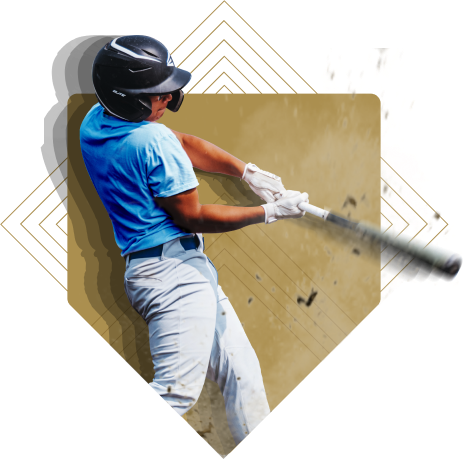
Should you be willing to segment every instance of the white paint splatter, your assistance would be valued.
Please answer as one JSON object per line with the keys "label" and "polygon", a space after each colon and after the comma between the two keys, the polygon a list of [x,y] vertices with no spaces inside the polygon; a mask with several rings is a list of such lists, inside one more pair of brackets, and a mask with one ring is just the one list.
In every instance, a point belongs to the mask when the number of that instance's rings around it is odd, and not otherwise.
{"label": "white paint splatter", "polygon": [[[418,121],[414,118],[414,108],[417,101],[408,87],[410,76],[408,57],[411,53],[410,49],[378,48],[380,49],[365,49],[319,50],[319,63],[308,77],[300,64],[297,72],[308,82],[314,77],[320,93],[332,93],[349,92],[377,94],[381,101],[382,119],[381,123],[382,141],[382,158],[434,209],[439,211],[450,225],[438,238],[437,245],[444,247],[453,245],[452,250],[462,255],[462,247],[457,242],[457,229],[464,221],[452,216],[448,218],[448,209],[443,209],[440,205],[439,185],[435,183],[436,167],[429,169],[424,166],[420,152],[413,149],[410,145],[412,137],[413,124]],[[444,288],[450,288],[457,291],[464,291],[464,268],[456,280],[450,283],[440,281],[436,282],[421,282],[421,284]],[[438,222],[434,225],[430,220],[428,227],[421,232],[421,240],[431,240],[440,226]],[[382,302],[401,285],[402,281],[397,278],[382,292]],[[407,201],[412,206],[425,206],[419,196],[412,196]],[[303,83],[300,79],[297,90],[302,93]],[[447,198],[451,198],[452,193],[446,193]],[[412,85],[416,88],[417,80]],[[403,114],[406,108],[407,115]]]}

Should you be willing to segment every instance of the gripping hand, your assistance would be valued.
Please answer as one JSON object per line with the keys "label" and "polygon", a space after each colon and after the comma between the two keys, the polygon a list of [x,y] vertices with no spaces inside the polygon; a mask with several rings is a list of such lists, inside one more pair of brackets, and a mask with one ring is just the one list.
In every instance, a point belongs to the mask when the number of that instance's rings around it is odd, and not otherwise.
{"label": "gripping hand", "polygon": [[306,213],[297,206],[302,202],[308,202],[308,193],[301,193],[297,191],[288,190],[283,193],[281,198],[274,202],[262,205],[265,211],[265,222],[266,224],[274,222],[281,219],[292,218],[300,218]]}
{"label": "gripping hand", "polygon": [[269,203],[275,202],[277,198],[276,194],[283,193],[286,191],[282,183],[281,178],[271,173],[262,170],[252,163],[248,163],[245,167],[244,173],[242,179],[246,181],[254,193],[258,195],[263,200]]}

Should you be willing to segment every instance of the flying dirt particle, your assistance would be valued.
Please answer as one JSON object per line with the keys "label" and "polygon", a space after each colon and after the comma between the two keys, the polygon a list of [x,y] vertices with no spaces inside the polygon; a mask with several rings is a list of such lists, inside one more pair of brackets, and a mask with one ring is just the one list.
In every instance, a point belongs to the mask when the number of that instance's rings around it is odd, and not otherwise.
{"label": "flying dirt particle", "polygon": [[242,377],[237,377],[237,380],[240,380],[241,378]]}
{"label": "flying dirt particle", "polygon": [[356,255],[360,255],[360,251],[356,248],[355,247],[352,251],[352,253],[354,253]]}
{"label": "flying dirt particle", "polygon": [[351,206],[356,207],[357,206],[357,202],[354,197],[353,197],[349,195],[346,198],[342,208],[344,208],[348,205],[353,205]]}
{"label": "flying dirt particle", "polygon": [[363,201],[364,201],[366,196],[365,195],[364,193],[363,195],[362,195],[360,200]]}
{"label": "flying dirt particle", "polygon": [[291,326],[291,324],[288,325],[289,329],[293,328]]}
{"label": "flying dirt particle", "polygon": [[337,285],[337,280],[335,280],[333,284],[336,285]]}
{"label": "flying dirt particle", "polygon": [[324,249],[326,253],[330,256],[333,254],[331,252],[325,245]]}
{"label": "flying dirt particle", "polygon": [[272,287],[271,290],[273,292],[277,291],[276,290],[275,287]]}
{"label": "flying dirt particle", "polygon": [[297,320],[298,319],[294,318],[294,322],[297,322]]}
{"label": "flying dirt particle", "polygon": [[346,128],[347,126],[347,119],[346,118],[344,119],[342,124],[343,128]]}
{"label": "flying dirt particle", "polygon": [[308,299],[306,303],[305,304],[308,308],[312,304],[314,300],[317,295],[317,291],[313,291],[313,289],[312,289]]}
{"label": "flying dirt particle", "polygon": [[435,218],[438,220],[442,217],[441,216],[439,213],[435,212],[434,217]]}
{"label": "flying dirt particle", "polygon": [[388,189],[388,186],[385,184],[383,188],[383,192],[384,194],[387,193]]}
{"label": "flying dirt particle", "polygon": [[222,315],[226,315],[226,312],[224,311],[223,310]]}
{"label": "flying dirt particle", "polygon": [[257,272],[255,276],[258,281],[262,281],[262,279]]}
{"label": "flying dirt particle", "polygon": [[170,393],[171,393],[172,389],[172,387],[173,386],[169,385],[167,387],[167,392]]}
{"label": "flying dirt particle", "polygon": [[248,300],[248,304],[252,304],[250,303],[254,300],[253,299],[251,296]]}
{"label": "flying dirt particle", "polygon": [[356,94],[356,93],[354,90],[352,94],[352,98],[354,101]]}
{"label": "flying dirt particle", "polygon": [[387,110],[384,115],[384,118],[387,119],[388,119],[389,113]]}
{"label": "flying dirt particle", "polygon": [[335,73],[333,70],[330,75],[330,79],[333,80],[335,75]]}
{"label": "flying dirt particle", "polygon": [[306,299],[300,296],[298,296],[297,301],[298,304],[302,304],[306,303]]}

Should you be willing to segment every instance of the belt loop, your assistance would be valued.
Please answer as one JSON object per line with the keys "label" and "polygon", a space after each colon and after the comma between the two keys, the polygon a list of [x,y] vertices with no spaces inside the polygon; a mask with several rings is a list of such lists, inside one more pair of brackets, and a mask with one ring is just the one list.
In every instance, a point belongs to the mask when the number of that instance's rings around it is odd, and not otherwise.
{"label": "belt loop", "polygon": [[125,257],[126,271],[129,267],[130,261],[130,254],[127,254]]}
{"label": "belt loop", "polygon": [[202,233],[195,233],[195,237],[197,238],[198,242],[198,246],[196,250],[202,252],[204,252],[204,237],[203,239]]}

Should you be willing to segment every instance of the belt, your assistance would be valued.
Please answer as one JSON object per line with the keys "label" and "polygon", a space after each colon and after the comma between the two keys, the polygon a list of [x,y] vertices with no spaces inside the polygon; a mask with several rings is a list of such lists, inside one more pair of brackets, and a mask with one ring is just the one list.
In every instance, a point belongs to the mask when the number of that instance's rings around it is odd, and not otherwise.
{"label": "belt", "polygon": [[[157,246],[132,253],[129,254],[129,261],[133,259],[144,258],[160,257],[162,253],[163,248],[163,244]],[[195,235],[193,236],[180,238],[179,240],[184,249],[187,250],[197,249],[200,245],[199,238]],[[204,243],[204,237],[203,239],[203,245]]]}

